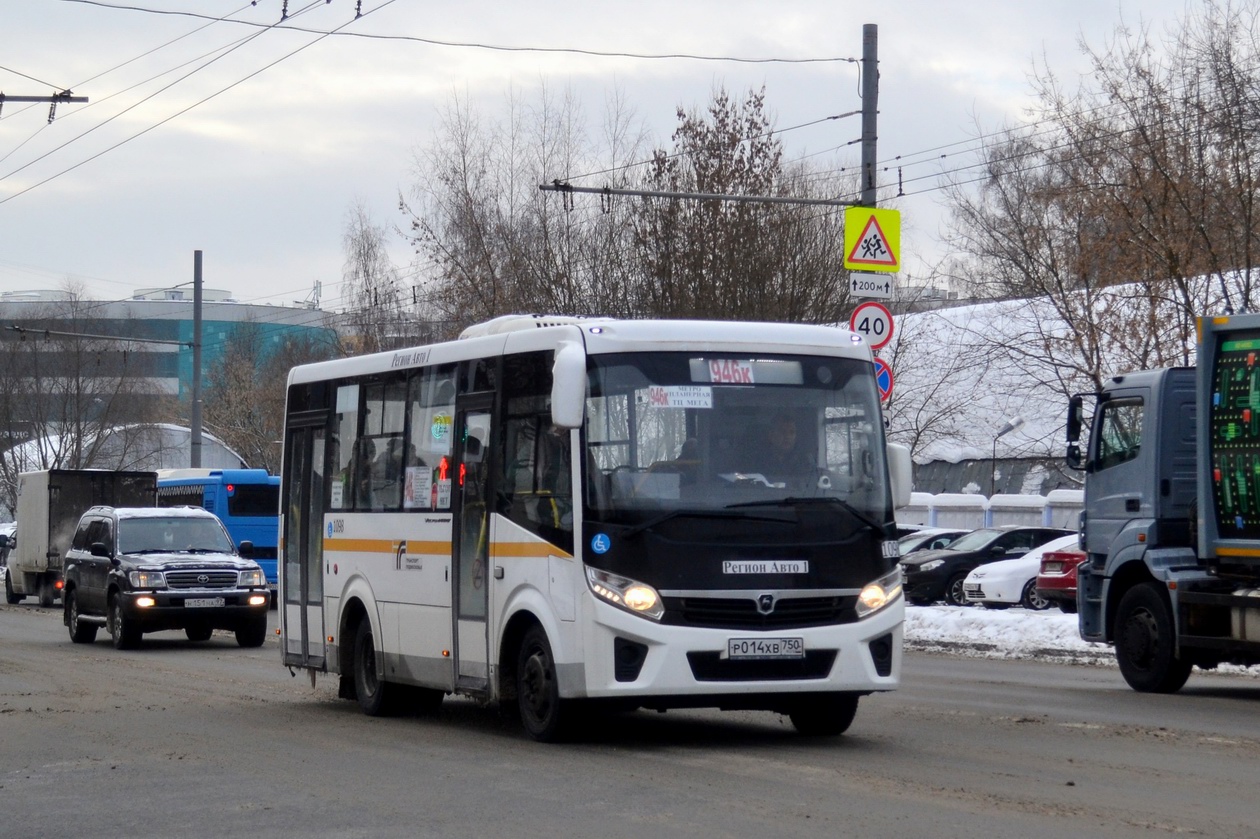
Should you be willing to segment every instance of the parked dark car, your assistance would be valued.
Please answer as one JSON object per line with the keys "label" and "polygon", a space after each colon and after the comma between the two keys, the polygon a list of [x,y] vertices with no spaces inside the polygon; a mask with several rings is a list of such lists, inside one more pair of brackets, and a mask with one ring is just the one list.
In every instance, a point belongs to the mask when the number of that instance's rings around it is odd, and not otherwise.
{"label": "parked dark car", "polygon": [[1071,614],[1077,612],[1077,568],[1086,558],[1085,552],[1077,549],[1046,552],[1042,557],[1038,574],[1035,583],[1037,594],[1058,606],[1062,612]]}
{"label": "parked dark car", "polygon": [[898,540],[901,557],[919,550],[937,550],[947,546],[959,537],[969,531],[965,529],[955,529],[928,527],[903,535]]}
{"label": "parked dark car", "polygon": [[950,605],[966,605],[963,584],[968,573],[981,564],[1019,557],[1053,539],[1071,534],[1070,530],[1055,528],[1012,525],[1002,527],[978,529],[962,536],[941,550],[915,552],[903,559],[904,590],[908,603],[922,606],[942,599]]}
{"label": "parked dark car", "polygon": [[240,647],[260,647],[266,638],[270,596],[261,567],[248,557],[253,544],[243,541],[240,555],[220,520],[201,508],[130,508],[99,506],[90,508],[81,518],[64,562],[64,622],[74,643],[91,643],[102,626],[107,628],[117,649],[137,647],[143,633],[181,628],[192,642],[208,640],[215,629],[233,631]]}

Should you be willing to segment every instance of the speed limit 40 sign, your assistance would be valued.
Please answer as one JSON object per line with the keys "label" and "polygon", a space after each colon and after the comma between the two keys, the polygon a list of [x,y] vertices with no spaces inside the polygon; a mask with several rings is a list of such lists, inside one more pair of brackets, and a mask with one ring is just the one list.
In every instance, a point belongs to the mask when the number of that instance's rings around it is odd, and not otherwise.
{"label": "speed limit 40 sign", "polygon": [[878,350],[887,344],[892,338],[894,327],[893,316],[886,306],[877,302],[865,302],[858,306],[851,315],[850,330],[863,336],[874,350]]}

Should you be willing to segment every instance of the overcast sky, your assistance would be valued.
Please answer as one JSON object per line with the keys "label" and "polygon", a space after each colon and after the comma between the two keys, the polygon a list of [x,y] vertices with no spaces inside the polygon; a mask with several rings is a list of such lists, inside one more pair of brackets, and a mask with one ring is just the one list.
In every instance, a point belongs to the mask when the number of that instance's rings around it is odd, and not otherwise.
{"label": "overcast sky", "polygon": [[[439,112],[457,92],[491,120],[501,114],[506,90],[572,89],[592,119],[603,113],[605,98],[618,89],[657,145],[668,146],[677,107],[704,107],[718,84],[737,94],[762,84],[779,130],[860,108],[857,66],[849,62],[767,63],[594,55],[554,50],[763,59],[861,58],[863,24],[876,23],[881,74],[878,157],[893,164],[900,155],[909,196],[901,199],[903,274],[923,276],[927,262],[940,257],[938,172],[964,163],[975,134],[1018,122],[1029,101],[1028,75],[1038,61],[1072,84],[1086,68],[1077,40],[1101,46],[1122,21],[1163,34],[1185,11],[1185,0],[1055,0],[1051,2],[892,0],[878,3],[847,0],[640,0],[636,2],[437,2],[427,0],[100,0],[0,0],[0,93],[41,96],[63,88],[90,99],[89,105],[60,105],[51,125],[48,105],[7,102],[0,113],[0,292],[81,284],[94,299],[126,299],[135,289],[191,282],[194,250],[203,250],[205,284],[248,302],[288,303],[306,299],[320,281],[324,308],[340,308],[343,234],[352,205],[362,202],[378,225],[397,223],[399,193],[410,190],[417,151],[431,140]],[[855,117],[782,133],[788,159],[809,154],[855,166],[861,122]],[[219,17],[275,25],[286,5],[293,31],[212,20]],[[411,253],[399,239],[393,257],[405,269]],[[498,52],[472,44],[543,49]]]}

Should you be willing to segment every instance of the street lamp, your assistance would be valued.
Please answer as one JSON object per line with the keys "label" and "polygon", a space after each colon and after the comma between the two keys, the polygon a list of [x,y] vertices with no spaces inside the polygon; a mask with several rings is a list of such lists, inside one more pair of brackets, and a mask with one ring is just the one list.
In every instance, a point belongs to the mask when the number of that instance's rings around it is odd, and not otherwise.
{"label": "street lamp", "polygon": [[990,499],[995,495],[996,471],[996,447],[998,438],[1021,428],[1024,424],[1023,418],[1018,416],[1010,419],[998,430],[993,440],[993,446],[991,460],[991,476]]}

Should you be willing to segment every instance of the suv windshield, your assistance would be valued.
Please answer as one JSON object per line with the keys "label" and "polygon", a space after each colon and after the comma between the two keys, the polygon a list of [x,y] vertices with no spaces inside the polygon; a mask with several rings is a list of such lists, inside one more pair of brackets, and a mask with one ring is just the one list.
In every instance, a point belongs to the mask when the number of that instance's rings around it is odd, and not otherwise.
{"label": "suv windshield", "polygon": [[119,552],[129,554],[157,552],[208,552],[231,553],[235,550],[226,532],[216,518],[173,517],[167,518],[146,517],[119,520],[117,541]]}
{"label": "suv windshield", "polygon": [[[766,511],[746,508],[782,502],[787,508],[822,499],[845,501],[860,518],[883,524],[891,519],[890,495],[885,478],[883,425],[870,362],[832,357],[769,354],[693,353],[598,354],[590,358],[586,435],[586,516],[599,521],[638,524],[667,514],[742,509],[750,516],[766,516]],[[846,508],[832,504],[822,508],[831,516]]]}

